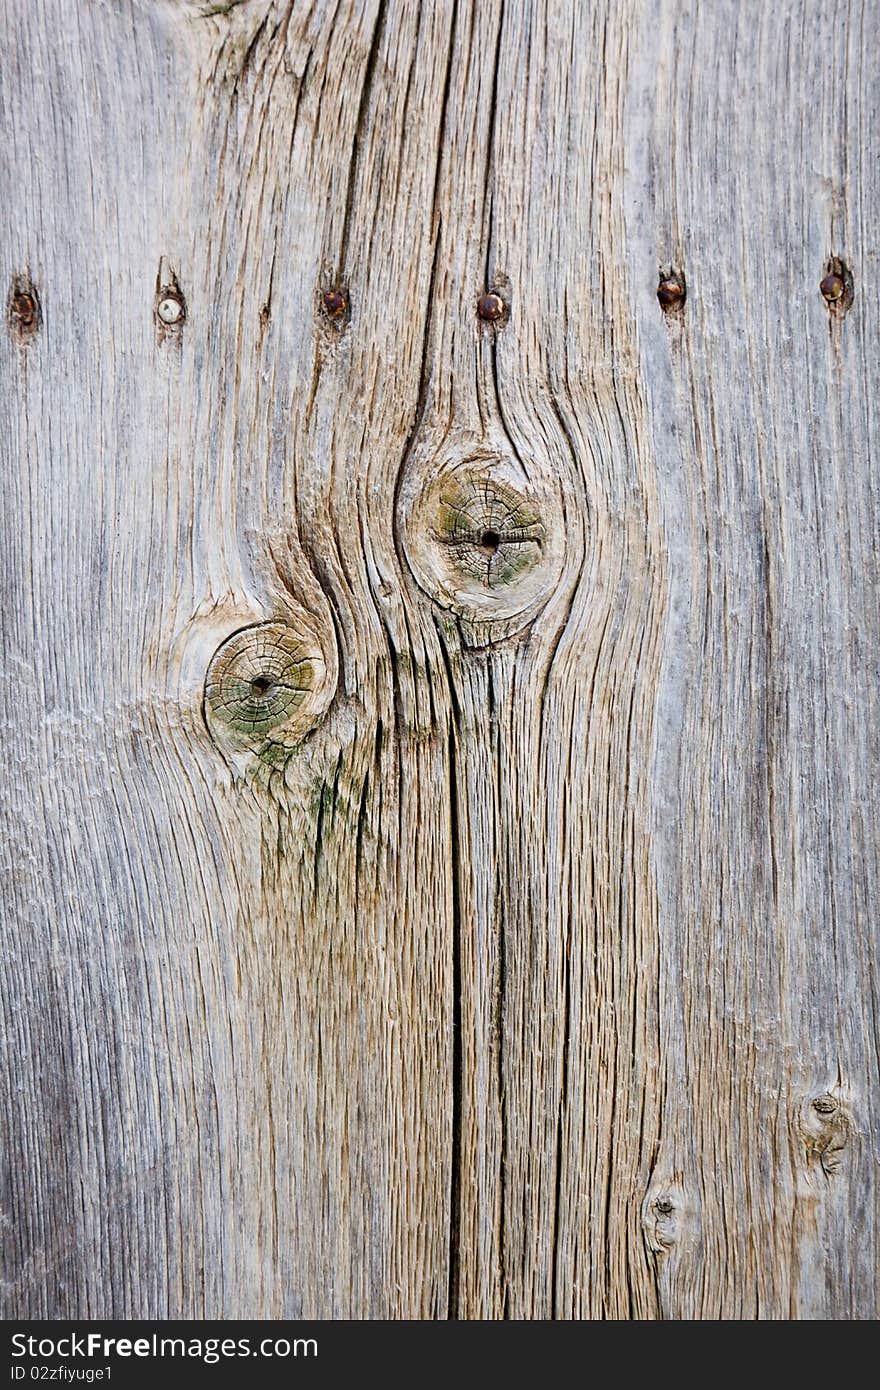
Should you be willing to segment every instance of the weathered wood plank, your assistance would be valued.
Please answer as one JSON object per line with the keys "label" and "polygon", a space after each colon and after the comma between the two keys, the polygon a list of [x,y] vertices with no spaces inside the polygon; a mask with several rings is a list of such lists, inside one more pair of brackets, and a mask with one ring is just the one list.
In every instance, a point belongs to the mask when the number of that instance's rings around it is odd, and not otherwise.
{"label": "weathered wood plank", "polygon": [[[284,0],[64,6],[11,0],[5,15],[0,271],[11,295],[0,361],[3,382],[4,906],[4,1305],[17,1316],[854,1318],[877,1314],[876,790],[878,785],[877,314],[876,7],[853,0],[829,13],[813,1],[699,7],[684,0],[293,3]],[[838,256],[854,290],[828,305],[817,286]],[[687,287],[683,303],[657,303],[661,274]]]}
{"label": "weathered wood plank", "polygon": [[[660,896],[661,995],[668,1066],[667,1103],[677,1120],[664,1123],[654,1188],[673,1186],[674,1211],[661,1222],[661,1304],[667,1316],[866,1317],[877,1312],[876,1086],[876,927],[866,909],[876,890],[877,693],[876,418],[876,234],[879,190],[869,125],[878,98],[866,67],[877,8],[793,6],[772,18],[758,6],[705,9],[655,6],[652,44],[643,50],[627,141],[644,156],[629,184],[627,228],[634,267],[651,256],[686,268],[689,297],[682,323],[658,322],[647,283],[640,288],[642,377],[649,392],[659,494],[670,561],[663,676],[658,687],[652,842]],[[844,255],[859,287],[850,313],[831,315],[817,287],[830,255]]]}

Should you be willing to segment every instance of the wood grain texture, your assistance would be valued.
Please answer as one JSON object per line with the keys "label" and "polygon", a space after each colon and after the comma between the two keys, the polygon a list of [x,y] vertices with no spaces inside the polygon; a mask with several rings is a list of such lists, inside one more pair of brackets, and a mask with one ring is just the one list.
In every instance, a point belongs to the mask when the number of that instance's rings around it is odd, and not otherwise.
{"label": "wood grain texture", "polygon": [[[877,787],[880,758],[880,579],[877,543],[878,319],[877,5],[856,0],[700,5],[682,0],[341,0],[116,0],[8,0],[4,8],[0,240],[8,325],[2,341],[3,813],[3,1290],[7,1317],[870,1318],[878,1313]],[[829,305],[818,283],[841,266],[853,290]],[[659,304],[658,281],[676,274],[684,303]],[[504,302],[496,320],[476,309],[488,289]]]}

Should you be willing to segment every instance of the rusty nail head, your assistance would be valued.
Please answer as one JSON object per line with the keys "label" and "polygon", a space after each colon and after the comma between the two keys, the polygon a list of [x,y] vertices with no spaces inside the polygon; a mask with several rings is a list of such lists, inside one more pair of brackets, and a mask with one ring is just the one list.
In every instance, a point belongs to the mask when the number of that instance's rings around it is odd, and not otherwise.
{"label": "rusty nail head", "polygon": [[29,327],[33,324],[37,312],[35,299],[31,294],[24,291],[14,293],[11,303],[11,313],[22,327]]}
{"label": "rusty nail head", "polygon": [[657,292],[660,303],[665,307],[674,307],[683,303],[685,298],[685,289],[678,279],[668,278],[660,282]]}
{"label": "rusty nail head", "polygon": [[488,322],[495,322],[503,316],[505,311],[504,300],[495,289],[485,294],[479,299],[477,307],[480,318]]}
{"label": "rusty nail head", "polygon": [[324,308],[329,317],[334,318],[339,318],[344,314],[347,308],[347,300],[345,294],[339,290],[330,290],[323,293],[322,299]]}
{"label": "rusty nail head", "polygon": [[826,275],[820,283],[820,290],[823,296],[827,301],[832,302],[839,300],[843,295],[845,291],[845,283],[842,277],[838,274],[832,272]]}

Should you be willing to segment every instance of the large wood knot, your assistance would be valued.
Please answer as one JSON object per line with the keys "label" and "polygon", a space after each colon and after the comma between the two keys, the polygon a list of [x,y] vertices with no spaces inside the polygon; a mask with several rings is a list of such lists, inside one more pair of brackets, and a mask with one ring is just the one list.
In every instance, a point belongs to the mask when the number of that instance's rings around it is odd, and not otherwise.
{"label": "large wood knot", "polygon": [[298,614],[296,623],[268,622],[242,628],[221,645],[210,662],[205,683],[205,718],[212,736],[223,751],[231,754],[252,753],[271,763],[285,757],[322,718],[333,695],[332,673],[316,629],[306,613]]}
{"label": "large wood knot", "polygon": [[558,499],[538,491],[523,479],[515,463],[501,456],[473,457],[438,470],[404,500],[402,519],[408,559],[416,581],[433,600],[459,617],[467,637],[477,644],[511,635],[531,621],[552,593],[562,570],[564,538]]}

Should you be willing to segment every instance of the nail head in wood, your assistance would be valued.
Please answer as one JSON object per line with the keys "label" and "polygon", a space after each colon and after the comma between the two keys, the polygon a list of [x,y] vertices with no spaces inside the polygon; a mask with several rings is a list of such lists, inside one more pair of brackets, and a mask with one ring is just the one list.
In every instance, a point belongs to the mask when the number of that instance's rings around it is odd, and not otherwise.
{"label": "nail head in wood", "polygon": [[684,304],[686,297],[686,290],[682,277],[675,275],[661,279],[657,292],[658,299],[662,307],[666,310],[681,308]]}
{"label": "nail head in wood", "polygon": [[331,320],[338,321],[345,316],[348,309],[348,298],[344,291],[337,289],[325,291],[322,296],[322,301],[325,312]]}
{"label": "nail head in wood", "polygon": [[837,274],[829,274],[824,277],[820,283],[820,291],[825,299],[832,302],[839,300],[843,295],[845,291],[845,284],[842,277]]}
{"label": "nail head in wood", "polygon": [[481,296],[477,305],[478,316],[484,321],[494,323],[498,322],[505,315],[505,303],[502,297],[495,289]]}
{"label": "nail head in wood", "polygon": [[17,293],[13,298],[11,308],[12,315],[21,327],[28,328],[33,324],[36,316],[36,303],[32,295],[25,293]]}
{"label": "nail head in wood", "polygon": [[162,323],[167,326],[179,326],[185,318],[185,307],[180,297],[169,293],[160,299],[157,306],[157,314]]}
{"label": "nail head in wood", "polygon": [[826,264],[825,273],[819,284],[819,290],[831,315],[835,318],[843,318],[852,304],[854,291],[853,276],[844,261],[837,257],[831,257]]}
{"label": "nail head in wood", "polygon": [[161,256],[155,284],[154,312],[158,331],[158,338],[160,343],[166,339],[176,337],[184,325],[187,315],[186,299],[181,289],[177,274],[168,257]]}
{"label": "nail head in wood", "polygon": [[41,309],[39,296],[35,287],[26,277],[17,277],[13,282],[8,299],[8,316],[11,329],[21,342],[25,342],[37,333],[41,324]]}

